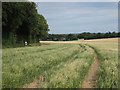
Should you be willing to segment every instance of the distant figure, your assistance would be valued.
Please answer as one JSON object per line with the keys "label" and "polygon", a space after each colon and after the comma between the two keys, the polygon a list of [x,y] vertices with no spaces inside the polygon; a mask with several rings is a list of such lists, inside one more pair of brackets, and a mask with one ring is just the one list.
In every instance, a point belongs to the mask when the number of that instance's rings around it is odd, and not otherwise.
{"label": "distant figure", "polygon": [[25,46],[27,46],[27,41],[25,41]]}

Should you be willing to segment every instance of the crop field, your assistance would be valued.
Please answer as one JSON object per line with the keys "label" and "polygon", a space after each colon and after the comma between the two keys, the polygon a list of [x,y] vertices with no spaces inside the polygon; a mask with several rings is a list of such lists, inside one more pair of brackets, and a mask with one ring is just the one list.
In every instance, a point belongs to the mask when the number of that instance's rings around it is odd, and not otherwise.
{"label": "crop field", "polygon": [[90,40],[83,42],[90,45],[94,47],[97,51],[99,59],[100,64],[98,69],[97,80],[97,87],[100,88],[117,88],[118,86],[118,38],[114,38],[110,39],[102,39],[104,40],[100,39],[102,40],[97,39],[99,40],[94,40],[88,41]]}
{"label": "crop field", "polygon": [[51,41],[52,42],[45,41],[41,41],[41,43],[47,43],[41,46],[34,46],[15,48],[7,48],[2,50],[2,87],[5,88],[22,88],[20,87],[29,88],[81,88],[84,80],[88,74],[90,70],[92,64],[93,64],[95,56],[95,52],[97,53],[99,64],[96,77],[96,86],[94,87],[103,88],[117,88],[118,86],[118,43],[117,38],[111,38],[113,39],[89,40],[68,41],[55,42]]}

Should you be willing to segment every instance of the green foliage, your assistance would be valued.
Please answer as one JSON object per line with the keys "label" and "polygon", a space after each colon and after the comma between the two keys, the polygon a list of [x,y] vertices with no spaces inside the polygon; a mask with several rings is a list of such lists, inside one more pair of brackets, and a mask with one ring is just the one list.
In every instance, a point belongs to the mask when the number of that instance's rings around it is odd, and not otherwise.
{"label": "green foliage", "polygon": [[77,40],[78,39],[76,35],[74,34],[68,34],[67,38],[68,42],[70,40]]}
{"label": "green foliage", "polygon": [[44,38],[41,39],[43,40],[47,40],[50,41],[48,40],[59,41],[67,41],[78,40],[77,35],[75,34],[49,34],[48,37]]}
{"label": "green foliage", "polygon": [[85,33],[75,34],[49,34],[48,37],[44,38],[46,37],[42,38],[42,40],[48,40],[49,42],[49,40],[53,41],[51,40],[56,41],[69,41],[81,39],[86,39],[84,40],[90,39],[94,39],[107,38],[119,37],[120,35],[120,33],[112,32],[102,33],[98,32],[100,33],[95,33],[83,32]]}
{"label": "green foliage", "polygon": [[114,32],[110,33],[112,32],[102,33],[98,32],[100,33],[95,33],[83,32],[85,33],[81,33],[76,36],[80,39],[86,39],[84,40],[90,39],[94,39],[107,38],[119,37],[120,35],[117,34],[119,33]]}
{"label": "green foliage", "polygon": [[28,43],[35,43],[40,41],[38,40],[42,37],[46,37],[48,32],[49,31],[47,22],[43,16],[37,13],[36,4],[32,2],[3,2],[2,5],[2,10],[3,8],[2,15],[2,22],[3,28],[1,29],[3,29],[2,33],[3,39],[3,46],[10,46],[8,47],[12,46],[15,47],[17,43],[18,44],[20,45],[24,44],[24,41],[28,41]]}

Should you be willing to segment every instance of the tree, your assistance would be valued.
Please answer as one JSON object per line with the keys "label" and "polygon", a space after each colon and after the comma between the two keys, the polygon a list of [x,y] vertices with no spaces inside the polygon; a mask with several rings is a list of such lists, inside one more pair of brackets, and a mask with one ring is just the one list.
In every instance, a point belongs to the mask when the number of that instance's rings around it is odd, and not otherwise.
{"label": "tree", "polygon": [[40,38],[47,36],[48,32],[49,31],[47,22],[43,16],[38,14],[37,12],[36,5],[34,2],[4,2],[2,8],[3,9],[2,16],[3,16],[2,19],[2,25],[3,29],[2,33],[3,39],[2,41],[3,45],[11,45],[13,46],[17,44],[15,43],[20,44],[24,44],[24,41],[28,41],[28,43],[31,43],[38,42]]}
{"label": "tree", "polygon": [[68,40],[77,40],[78,39],[76,35],[74,34],[68,34],[67,39]]}
{"label": "tree", "polygon": [[44,38],[48,36],[48,31],[49,31],[47,22],[43,16],[38,14],[37,17],[37,23],[38,21],[37,26],[35,30],[37,34],[37,37],[40,38]]}

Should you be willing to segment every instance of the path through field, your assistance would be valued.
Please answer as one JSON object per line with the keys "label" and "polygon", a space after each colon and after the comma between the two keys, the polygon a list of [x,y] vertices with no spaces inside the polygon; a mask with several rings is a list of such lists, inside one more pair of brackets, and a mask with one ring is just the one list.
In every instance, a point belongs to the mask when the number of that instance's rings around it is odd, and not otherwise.
{"label": "path through field", "polygon": [[97,54],[95,52],[94,56],[94,60],[95,59],[93,63],[94,64],[92,64],[87,76],[85,78],[82,84],[81,88],[95,88],[96,86],[96,79],[97,75],[96,77],[98,66],[99,63]]}
{"label": "path through field", "polygon": [[[81,86],[81,88],[95,88],[96,86],[96,79],[97,75],[96,77],[98,66],[99,61],[98,63],[98,57],[95,51],[94,56],[94,62],[92,64],[90,69],[88,73],[85,77]],[[41,82],[45,81],[42,79],[44,79],[42,75],[40,77],[40,80],[34,80],[33,82],[26,86],[23,87],[26,88],[37,88],[38,86],[39,84],[40,86]],[[70,63],[68,62],[74,58],[70,58],[69,61],[68,59],[66,63]],[[90,46],[90,48],[91,48],[91,47]]]}
{"label": "path through field", "polygon": [[2,50],[2,87],[5,88],[22,88],[20,87],[29,88],[118,88],[118,38],[112,38],[110,39],[88,40],[68,41],[40,41],[45,45],[39,46],[22,47],[14,48],[7,48]]}

